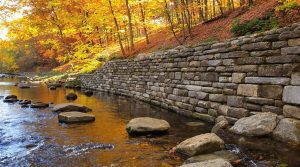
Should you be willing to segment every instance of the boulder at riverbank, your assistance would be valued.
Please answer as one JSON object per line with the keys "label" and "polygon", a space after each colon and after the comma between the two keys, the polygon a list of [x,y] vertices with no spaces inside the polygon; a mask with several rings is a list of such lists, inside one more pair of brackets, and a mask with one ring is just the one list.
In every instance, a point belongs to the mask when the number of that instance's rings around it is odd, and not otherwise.
{"label": "boulder at riverbank", "polygon": [[178,153],[186,155],[190,157],[193,156],[201,154],[210,153],[221,150],[224,146],[224,141],[215,134],[213,133],[205,133],[207,134],[202,134],[188,139],[182,142],[174,148],[173,149]]}
{"label": "boulder at riverbank", "polygon": [[271,134],[274,129],[275,129],[277,122],[277,115],[273,113],[267,112],[269,113],[260,113],[252,116],[239,119],[234,125],[234,126],[230,128],[230,132],[231,131],[234,133],[247,136],[261,136]]}
{"label": "boulder at riverbank", "polygon": [[289,143],[293,145],[300,145],[300,120],[293,119],[289,118],[285,118],[281,120],[280,121],[276,128],[273,132],[273,135],[274,139],[287,143]]}
{"label": "boulder at riverbank", "polygon": [[165,133],[169,130],[170,126],[170,124],[166,121],[164,120],[147,117],[141,117],[139,118],[135,118],[131,120],[130,121],[127,125],[126,129],[129,134],[132,135],[146,134],[153,133]]}
{"label": "boulder at riverbank", "polygon": [[91,109],[85,106],[79,104],[71,103],[61,103],[63,104],[59,104],[55,105],[53,109],[51,110],[54,112],[68,112],[72,111],[87,112],[92,111]]}
{"label": "boulder at riverbank", "polygon": [[73,123],[90,122],[95,121],[95,116],[91,114],[90,114],[74,111],[70,112],[64,112],[59,114],[58,117],[59,122],[64,123]]}
{"label": "boulder at riverbank", "polygon": [[179,167],[232,167],[232,165],[227,161],[223,159],[220,158],[218,159],[209,160],[205,161],[199,162],[187,164],[185,164]]}
{"label": "boulder at riverbank", "polygon": [[32,108],[45,108],[49,107],[49,104],[40,102],[32,102],[30,106]]}
{"label": "boulder at riverbank", "polygon": [[220,150],[222,151],[217,151],[212,153],[200,155],[194,156],[184,161],[184,164],[187,164],[192,163],[201,162],[209,160],[220,159],[220,158],[225,160],[229,162],[232,162],[239,159],[239,157],[235,154],[229,151],[225,150]]}

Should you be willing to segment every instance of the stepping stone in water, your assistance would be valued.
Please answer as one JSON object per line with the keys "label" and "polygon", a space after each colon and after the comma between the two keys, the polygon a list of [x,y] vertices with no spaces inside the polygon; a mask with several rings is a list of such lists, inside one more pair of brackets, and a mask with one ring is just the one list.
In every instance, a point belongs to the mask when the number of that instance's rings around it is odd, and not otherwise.
{"label": "stepping stone in water", "polygon": [[67,94],[65,98],[68,100],[71,100],[72,101],[77,99],[77,95],[74,93],[69,93],[68,96]]}
{"label": "stepping stone in water", "polygon": [[224,141],[215,134],[213,133],[205,133],[207,134],[203,134],[187,139],[179,144],[175,147],[172,149],[178,153],[183,154],[190,157],[193,156],[205,153],[210,153],[221,150],[223,147],[224,149]]}
{"label": "stepping stone in water", "polygon": [[85,106],[79,104],[71,103],[64,103],[56,105],[55,105],[52,111],[55,112],[68,112],[72,111],[87,112],[92,111],[91,109]]}
{"label": "stepping stone in water", "polygon": [[131,120],[130,121],[127,125],[126,129],[129,134],[132,135],[152,134],[161,134],[165,133],[169,130],[170,126],[168,122],[164,120],[147,117],[142,117],[138,118],[135,118]]}
{"label": "stepping stone in water", "polygon": [[202,122],[189,122],[185,124],[188,126],[195,127],[201,126],[204,126],[206,124]]}
{"label": "stepping stone in water", "polygon": [[60,123],[73,123],[90,122],[95,121],[95,116],[91,114],[90,114],[74,111],[70,112],[65,112],[61,113],[58,115],[58,119]]}
{"label": "stepping stone in water", "polygon": [[49,104],[44,103],[40,102],[34,102],[29,106],[32,108],[45,108],[49,107]]}

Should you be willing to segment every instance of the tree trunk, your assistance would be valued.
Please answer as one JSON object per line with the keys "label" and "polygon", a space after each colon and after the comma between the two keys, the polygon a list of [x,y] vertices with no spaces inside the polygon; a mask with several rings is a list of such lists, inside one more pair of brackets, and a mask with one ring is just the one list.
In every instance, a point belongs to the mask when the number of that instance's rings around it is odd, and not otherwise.
{"label": "tree trunk", "polygon": [[207,21],[208,19],[208,0],[203,0],[204,4],[204,21]]}
{"label": "tree trunk", "polygon": [[133,37],[134,39],[133,35],[132,22],[131,13],[129,4],[129,0],[125,0],[126,2],[127,14],[128,18],[129,30],[130,38],[129,36],[130,40],[130,44],[131,50],[134,50],[134,41]]}
{"label": "tree trunk", "polygon": [[223,10],[222,3],[220,0],[216,0],[216,1],[218,4],[221,14],[222,16],[224,14]]}
{"label": "tree trunk", "polygon": [[146,43],[149,44],[150,44],[149,37],[146,25],[145,20],[145,12],[141,3],[139,3],[140,10],[143,24],[143,27],[146,39]]}
{"label": "tree trunk", "polygon": [[111,0],[108,0],[110,8],[111,13],[113,17],[114,23],[116,27],[117,31],[118,40],[123,57],[124,56],[126,55],[125,52],[122,42],[121,37],[119,30],[119,26],[117,20],[115,16],[114,11],[112,7]]}

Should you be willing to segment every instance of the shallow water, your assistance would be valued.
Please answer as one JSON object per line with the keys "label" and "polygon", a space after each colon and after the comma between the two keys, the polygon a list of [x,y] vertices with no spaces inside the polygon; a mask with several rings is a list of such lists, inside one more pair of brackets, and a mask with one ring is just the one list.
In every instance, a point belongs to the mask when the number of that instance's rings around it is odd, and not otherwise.
{"label": "shallow water", "polygon": [[[130,98],[97,92],[92,97],[88,97],[80,92],[76,92],[78,99],[73,102],[85,105],[93,109],[91,113],[96,116],[96,121],[92,123],[66,125],[58,123],[57,114],[51,112],[51,107],[46,109],[41,109],[21,108],[17,103],[13,104],[4,103],[0,99],[0,166],[123,166],[178,166],[185,160],[177,156],[169,153],[172,147],[184,139],[203,133],[210,132],[211,126],[207,124],[203,126],[192,127],[185,124],[193,120],[159,108]],[[278,163],[286,163],[293,167],[299,166],[300,162],[300,154],[298,149],[292,149],[280,144],[267,139],[262,138],[249,140],[239,138],[234,135],[225,134],[219,134],[226,142],[226,149],[235,152],[243,160],[238,166],[274,166]],[[75,90],[60,88],[54,91],[49,90],[42,84],[38,84],[29,89],[20,89],[14,86],[15,79],[0,79],[0,96],[5,96],[11,94],[17,95],[19,99],[26,99],[56,104],[67,102],[64,98],[67,93],[73,92]],[[157,137],[129,137],[125,129],[126,125],[130,119],[141,116],[146,116],[165,119],[172,125],[168,135]]]}

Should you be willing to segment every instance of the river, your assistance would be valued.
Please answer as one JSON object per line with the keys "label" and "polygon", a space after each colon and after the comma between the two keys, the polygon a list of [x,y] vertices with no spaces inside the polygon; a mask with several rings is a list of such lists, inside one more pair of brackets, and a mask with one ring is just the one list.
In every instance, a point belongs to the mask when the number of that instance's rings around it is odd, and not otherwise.
{"label": "river", "polygon": [[[55,90],[50,90],[43,84],[36,84],[32,87],[28,89],[20,89],[13,84],[20,80],[9,78],[0,78],[0,96],[4,96],[12,94],[17,95],[19,99],[26,99],[48,103],[53,103],[49,108],[43,109],[21,108],[18,103],[10,104],[4,103],[0,99],[0,166],[123,166],[135,166],[140,167],[147,166],[178,166],[185,160],[177,155],[170,154],[169,151],[181,141],[199,134],[210,132],[212,126],[208,124],[204,124],[201,126],[188,126],[186,123],[196,121],[146,103],[122,96],[117,96],[99,92],[94,92],[93,97],[88,97],[82,93],[71,89],[59,88]],[[271,166],[278,163],[287,164],[292,167],[300,164],[300,154],[298,148],[290,148],[284,145],[277,143],[265,138],[251,139],[237,138],[236,136],[227,134],[221,134],[221,136],[226,143],[226,149],[236,153],[242,160],[239,166]],[[64,96],[71,92],[75,92],[79,98],[73,102],[87,106],[94,111],[90,112],[96,116],[96,121],[91,123],[77,124],[64,124],[58,123],[57,114],[50,111],[51,107],[56,104],[68,102]],[[126,125],[130,119],[142,116],[154,117],[167,120],[171,124],[171,129],[167,135],[153,137],[149,136],[129,137],[125,129]]]}

